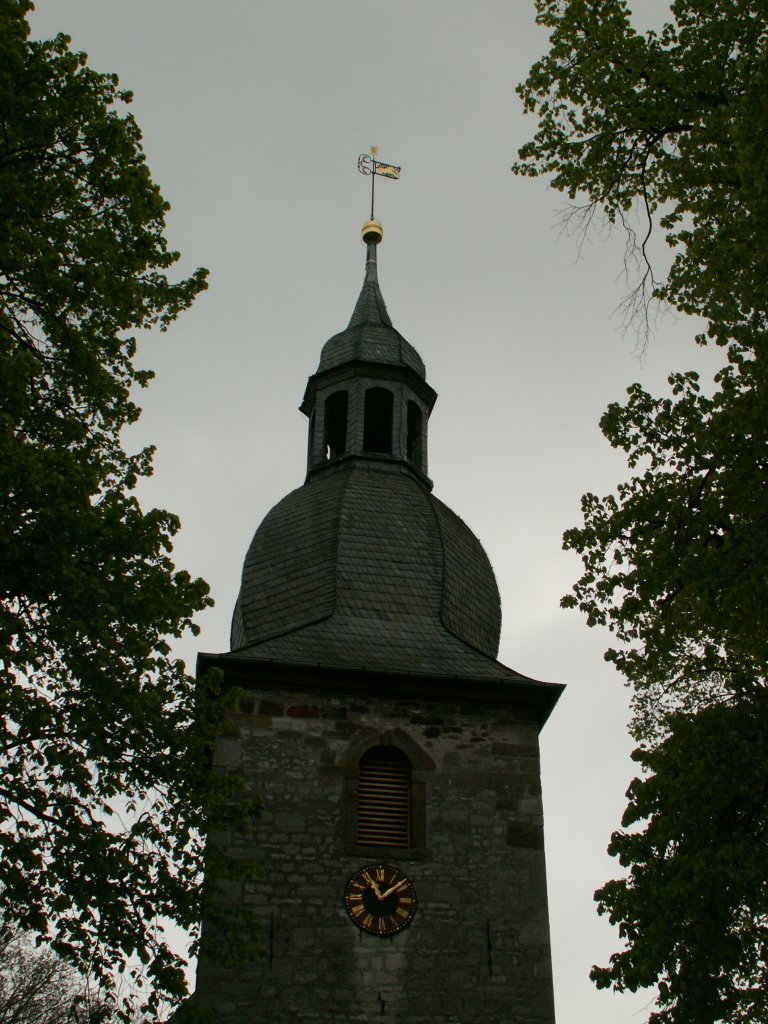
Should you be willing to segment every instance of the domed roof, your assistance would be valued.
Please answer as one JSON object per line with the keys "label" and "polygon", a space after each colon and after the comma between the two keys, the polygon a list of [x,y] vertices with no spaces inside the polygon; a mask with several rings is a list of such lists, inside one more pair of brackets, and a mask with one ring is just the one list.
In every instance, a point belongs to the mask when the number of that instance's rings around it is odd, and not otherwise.
{"label": "domed roof", "polygon": [[415,348],[394,328],[370,323],[353,326],[329,339],[322,348],[318,373],[355,360],[407,367],[413,370],[424,380],[426,374],[425,365]]}
{"label": "domed roof", "polygon": [[365,279],[348,327],[325,343],[322,349],[318,373],[354,360],[408,367],[425,380],[426,370],[423,361],[416,350],[392,325],[377,278],[376,245],[369,243]]}
{"label": "domed roof", "polygon": [[245,560],[240,594],[233,619],[231,643],[233,653],[300,663],[319,663],[344,667],[466,675],[517,675],[496,662],[501,622],[499,593],[491,565],[479,541],[461,519],[436,498],[410,472],[395,463],[373,463],[362,460],[346,463],[292,492],[272,509],[256,532]]}
{"label": "domed roof", "polygon": [[[228,663],[273,665],[335,671],[369,672],[439,681],[540,685],[496,661],[501,627],[500,598],[493,571],[480,542],[462,520],[434,496],[426,472],[427,421],[436,396],[426,381],[424,364],[415,349],[393,328],[377,280],[376,247],[382,233],[364,231],[367,253],[364,283],[348,327],[324,345],[318,373],[311,377],[301,408],[310,420],[308,480],[278,503],[258,527],[245,559],[240,592],[233,617]],[[355,385],[362,376],[360,362],[378,364],[370,369],[376,384]],[[318,376],[329,370],[326,390],[318,406]],[[331,409],[330,401],[339,393],[345,400]]]}

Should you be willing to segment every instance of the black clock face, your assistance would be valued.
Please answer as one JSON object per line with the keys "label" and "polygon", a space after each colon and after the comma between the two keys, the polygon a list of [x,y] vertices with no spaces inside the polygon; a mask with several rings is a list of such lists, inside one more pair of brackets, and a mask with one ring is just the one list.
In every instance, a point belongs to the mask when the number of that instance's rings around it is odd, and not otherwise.
{"label": "black clock face", "polygon": [[393,935],[405,928],[412,921],[416,908],[416,895],[412,884],[402,871],[390,865],[374,864],[361,869],[352,876],[347,884],[345,896],[346,909],[354,923],[362,930],[374,935],[385,937]]}

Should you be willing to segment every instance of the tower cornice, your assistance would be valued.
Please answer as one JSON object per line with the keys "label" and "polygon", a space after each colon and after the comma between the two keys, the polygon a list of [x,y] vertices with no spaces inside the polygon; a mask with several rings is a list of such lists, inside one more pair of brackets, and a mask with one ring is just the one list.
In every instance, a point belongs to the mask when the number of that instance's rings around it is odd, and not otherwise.
{"label": "tower cornice", "polygon": [[278,686],[287,690],[328,695],[361,693],[370,696],[432,700],[441,703],[515,707],[521,714],[543,727],[565,688],[564,684],[537,680],[519,674],[497,662],[499,678],[475,677],[452,674],[408,672],[388,672],[364,667],[342,668],[335,665],[294,663],[235,653],[199,653],[197,661],[198,677],[212,667],[224,671],[225,685],[241,687],[246,690]]}
{"label": "tower cornice", "polygon": [[354,359],[339,365],[319,371],[309,377],[302,402],[298,409],[307,416],[313,404],[317,389],[321,385],[333,384],[354,377],[378,378],[407,384],[424,401],[430,414],[439,395],[412,367],[360,359]]}

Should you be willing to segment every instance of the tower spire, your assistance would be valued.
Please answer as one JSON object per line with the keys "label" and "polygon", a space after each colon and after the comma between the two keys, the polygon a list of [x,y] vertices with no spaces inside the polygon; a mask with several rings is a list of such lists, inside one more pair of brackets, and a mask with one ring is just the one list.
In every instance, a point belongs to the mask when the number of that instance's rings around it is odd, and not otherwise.
{"label": "tower spire", "polygon": [[390,327],[392,326],[379,286],[377,271],[377,247],[383,239],[383,229],[381,223],[375,219],[374,204],[375,196],[374,185],[377,176],[399,179],[401,168],[377,160],[378,146],[371,146],[368,154],[361,154],[358,159],[358,169],[360,173],[371,177],[371,208],[370,219],[363,225],[361,236],[367,248],[365,274],[363,286],[348,327],[355,327],[365,323],[380,324]]}
{"label": "tower spire", "polygon": [[363,286],[348,326],[355,327],[365,323],[382,324],[391,328],[392,324],[379,285],[377,269],[377,248],[383,239],[383,228],[379,221],[372,219],[363,224],[361,234],[362,240],[366,246],[366,260]]}

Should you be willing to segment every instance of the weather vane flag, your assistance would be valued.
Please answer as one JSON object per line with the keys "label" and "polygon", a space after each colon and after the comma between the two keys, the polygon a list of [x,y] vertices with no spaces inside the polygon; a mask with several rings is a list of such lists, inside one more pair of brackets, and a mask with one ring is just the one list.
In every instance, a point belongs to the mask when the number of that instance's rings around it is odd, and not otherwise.
{"label": "weather vane flag", "polygon": [[399,180],[401,168],[397,166],[378,161],[376,158],[378,155],[378,147],[372,146],[369,154],[363,154],[358,157],[358,169],[362,175],[370,175],[372,180],[371,191],[371,219],[374,220],[374,188],[376,176],[381,176]]}

